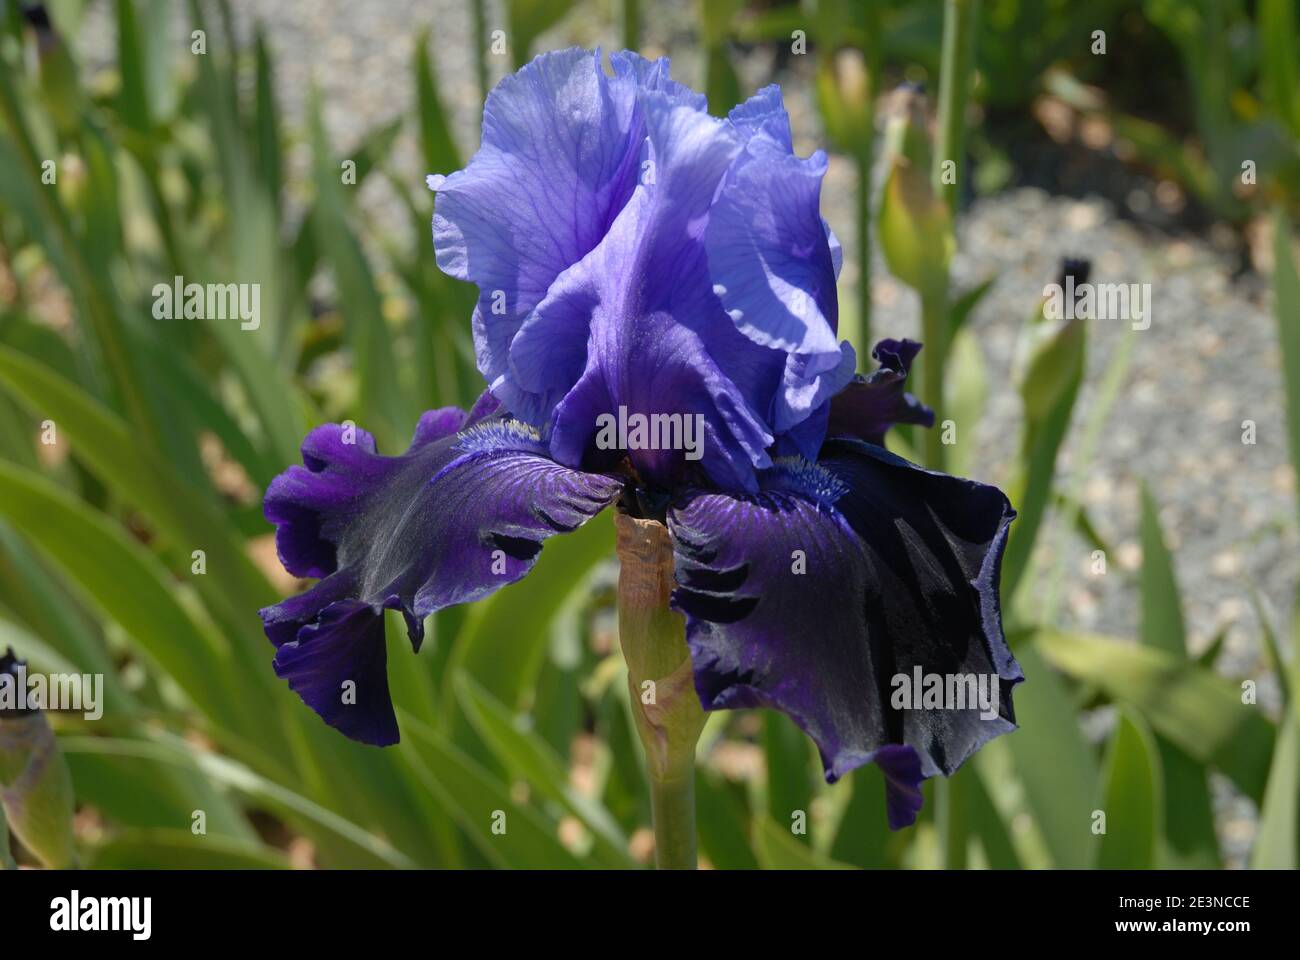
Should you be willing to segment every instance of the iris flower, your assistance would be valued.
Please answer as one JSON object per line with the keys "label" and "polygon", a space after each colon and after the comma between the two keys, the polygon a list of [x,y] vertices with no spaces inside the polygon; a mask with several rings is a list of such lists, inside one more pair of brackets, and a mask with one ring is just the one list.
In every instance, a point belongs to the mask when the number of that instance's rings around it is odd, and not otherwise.
{"label": "iris flower", "polygon": [[[425,616],[450,605],[478,600],[528,574],[548,536],[572,531],[607,506],[666,523],[673,543],[676,587],[670,604],[684,616],[696,692],[705,710],[763,707],[783,711],[817,743],[828,782],[872,761],[885,773],[891,826],[914,822],[923,778],[950,774],[987,740],[1014,727],[1010,688],[1023,678],[1001,628],[998,587],[1001,556],[1014,510],[997,488],[921,468],[885,450],[884,435],[894,422],[931,426],[934,414],[903,390],[918,343],[884,339],[872,352],[879,369],[857,376],[854,350],[836,336],[840,247],[818,209],[827,156],[797,157],[779,90],[770,85],[720,119],[708,115],[703,96],[670,79],[668,62],[617,52],[606,73],[599,53],[575,49],[541,55],[497,86],[485,104],[481,148],[465,169],[427,180],[436,195],[432,237],[440,269],[480,290],[472,322],[477,361],[488,387],[471,411],[442,408],[424,413],[404,454],[383,457],[365,431],[332,424],[313,429],[302,445],[303,462],[275,478],[264,499],[283,565],[295,576],[322,578],[308,591],[261,611],[278,673],[324,721],[357,741],[388,746],[400,737],[387,684],[383,610],[400,610],[418,652]],[[998,710],[893,708],[891,677],[985,675],[999,687]],[[695,453],[644,442],[598,443],[601,422],[637,414],[699,424],[702,442]]]}

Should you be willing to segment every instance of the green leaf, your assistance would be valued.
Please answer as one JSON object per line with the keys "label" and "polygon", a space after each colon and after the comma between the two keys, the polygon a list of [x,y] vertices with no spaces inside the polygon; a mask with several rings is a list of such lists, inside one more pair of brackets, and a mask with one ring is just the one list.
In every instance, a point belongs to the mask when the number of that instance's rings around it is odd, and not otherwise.
{"label": "green leaf", "polygon": [[[279,598],[264,576],[251,562],[241,542],[212,502],[196,493],[176,475],[171,465],[140,445],[129,427],[79,388],[8,348],[0,348],[0,383],[10,388],[27,406],[56,422],[61,436],[72,441],[78,456],[117,494],[152,518],[188,571],[192,550],[202,549],[206,556],[207,574],[191,578],[230,643],[218,653],[223,664],[218,673],[240,662],[253,680],[241,679],[213,716],[235,717],[246,733],[272,730],[272,741],[284,735],[282,727],[271,723],[266,695],[274,680],[264,668],[265,644],[251,612]],[[189,681],[207,688],[213,679],[211,662],[192,661]],[[190,658],[200,657],[211,644],[190,644]],[[129,595],[115,598],[119,604],[130,605]],[[102,523],[102,519],[85,510],[86,515]]]}
{"label": "green leaf", "polygon": [[1016,654],[1027,680],[1016,688],[1016,714],[1020,729],[1005,738],[1024,786],[1028,803],[1057,868],[1080,869],[1092,867],[1094,852],[1089,827],[1099,788],[1100,776],[1096,759],[1083,738],[1073,709],[1062,709],[1071,701],[1065,684],[1047,666],[1040,654],[1041,644],[1018,646]]}
{"label": "green leaf", "polygon": [[102,635],[93,619],[76,602],[70,602],[68,586],[41,556],[8,524],[0,522],[0,596],[34,633],[39,635],[63,656],[86,671],[105,674],[107,684],[116,685],[106,677],[116,676],[111,659],[104,650]]}
{"label": "green leaf", "polygon": [[702,854],[716,869],[731,870],[758,869],[758,862],[751,847],[747,831],[751,818],[742,787],[730,783],[719,775],[705,768],[696,767],[696,799],[698,836]]}
{"label": "green leaf", "polygon": [[1205,767],[1163,736],[1156,735],[1155,740],[1159,756],[1163,783],[1164,831],[1158,861],[1161,867],[1179,869],[1220,869],[1222,865],[1219,854],[1212,802]]}
{"label": "green leaf", "polygon": [[886,866],[889,835],[887,825],[886,790],[883,776],[876,764],[868,764],[853,771],[851,775],[851,796],[842,816],[830,853],[838,860],[868,869],[878,869]]}
{"label": "green leaf", "polygon": [[437,86],[436,77],[430,58],[430,39],[427,29],[417,37],[414,73],[421,145],[423,150],[426,171],[447,173],[458,169],[462,166],[460,156],[450,131]]}
{"label": "green leaf", "polygon": [[971,833],[979,839],[990,868],[997,870],[1021,869],[1023,865],[1012,840],[1007,826],[995,805],[984,783],[982,770],[974,770],[965,776]]}
{"label": "green leaf", "polygon": [[272,206],[277,208],[282,184],[282,153],[280,143],[280,121],[275,92],[273,57],[262,28],[257,26],[255,36],[256,74],[256,102],[255,129],[258,172]]}
{"label": "green leaf", "polygon": [[775,870],[846,870],[855,869],[852,865],[839,862],[818,854],[795,838],[788,829],[780,826],[767,817],[761,816],[754,818],[755,852],[762,869]]}
{"label": "green leaf", "polygon": [[1149,869],[1154,867],[1159,833],[1158,822],[1161,788],[1154,741],[1140,720],[1121,710],[1107,760],[1103,809],[1105,813],[1106,832],[1102,835],[1097,866],[1102,869],[1124,870]]}
{"label": "green leaf", "polygon": [[1251,858],[1251,866],[1256,869],[1278,869],[1295,870],[1300,864],[1300,717],[1292,704],[1282,721],[1261,810],[1259,826]]}
{"label": "green leaf", "polygon": [[971,474],[979,438],[978,427],[984,411],[988,394],[987,370],[979,340],[970,330],[962,329],[950,343],[944,387],[946,413],[957,423],[956,443],[947,449],[945,469],[955,476],[966,476]]}
{"label": "green leaf", "polygon": [[964,327],[974,309],[996,282],[998,276],[994,273],[981,282],[955,298],[950,306],[948,316],[948,339],[950,343]]}
{"label": "green leaf", "polygon": [[[794,815],[801,812],[806,822],[810,814],[813,793],[811,741],[789,718],[775,711],[765,711],[761,714],[763,725],[763,742],[767,773],[766,779],[767,811],[774,822],[789,826]],[[810,843],[806,833],[800,837],[792,835],[797,842]]]}
{"label": "green leaf", "polygon": [[10,851],[10,841],[8,825],[3,806],[0,804],[0,870],[16,870],[17,866]]}
{"label": "green leaf", "polygon": [[228,664],[229,655],[218,639],[200,628],[176,599],[176,587],[156,559],[113,524],[42,477],[0,462],[0,512],[65,572],[105,614],[120,623],[138,644],[138,649],[175,681],[209,716],[224,717],[230,705],[213,664]]}
{"label": "green leaf", "polygon": [[[60,742],[74,771],[96,761],[102,771],[127,771],[119,775],[125,811],[142,802],[156,802],[151,791],[141,792],[140,783],[158,784],[161,775],[179,774],[210,790],[225,789],[252,805],[270,810],[322,845],[347,850],[349,857],[338,866],[411,868],[415,864],[386,841],[281,784],[266,778],[231,758],[196,750],[175,738],[151,740],[99,737],[60,737]],[[187,827],[195,805],[193,800],[182,800],[176,813]],[[88,774],[75,780],[81,785],[108,783],[106,776]],[[212,810],[209,806],[209,832],[212,833]]]}
{"label": "green leaf", "polygon": [[1300,34],[1297,30],[1293,0],[1260,0],[1257,11],[1261,85],[1263,94],[1281,120],[1288,125],[1293,135],[1300,138],[1300,77],[1297,70],[1297,49],[1300,45]]}
{"label": "green leaf", "polygon": [[195,811],[203,811],[208,836],[251,841],[257,837],[232,797],[203,773],[175,740],[99,737],[61,736],[59,741],[71,772],[78,801],[92,806],[113,823],[127,828],[191,830]]}
{"label": "green leaf", "polygon": [[29,671],[47,674],[103,674],[103,698],[100,705],[106,713],[129,713],[134,707],[131,696],[123,687],[109,659],[101,656],[92,661],[76,661],[69,659],[53,647],[21,625],[0,616],[0,651],[11,647],[20,659],[27,661]]}
{"label": "green leaf", "polygon": [[[1156,734],[1155,741],[1163,777],[1164,832],[1159,856],[1161,864],[1169,867],[1214,869],[1220,866],[1209,785],[1204,767],[1164,737]],[[1181,659],[1187,656],[1185,630],[1172,557],[1165,544],[1159,521],[1158,508],[1144,483],[1140,493],[1141,506],[1140,533],[1143,560],[1140,575],[1141,617],[1140,639],[1145,644]]]}
{"label": "green leaf", "polygon": [[1286,660],[1282,656],[1277,633],[1267,603],[1253,584],[1250,589],[1252,602],[1259,625],[1262,644],[1268,655],[1269,660],[1279,679],[1279,694],[1284,707],[1290,704],[1292,697],[1292,683],[1288,681],[1288,669]]}
{"label": "green leaf", "polygon": [[496,700],[468,675],[461,673],[454,681],[459,700],[476,731],[513,778],[525,781],[536,791],[582,821],[595,837],[600,860],[607,866],[629,866],[633,864],[627,853],[627,841],[615,820],[600,804],[580,793],[569,783],[568,772],[560,758],[537,733],[520,725],[521,718],[512,717],[509,710]]}
{"label": "green leaf", "polygon": [[462,830],[482,855],[497,867],[524,869],[575,868],[585,866],[558,839],[556,823],[534,805],[517,802],[508,786],[500,782],[434,730],[405,715],[401,718],[404,737],[401,747],[425,785],[456,818]]}
{"label": "green leaf", "polygon": [[289,869],[289,863],[283,854],[257,841],[241,840],[215,835],[194,835],[188,830],[125,830],[93,848],[88,858],[90,867],[95,869],[128,870],[188,869],[224,870]]}
{"label": "green leaf", "polygon": [[1039,423],[1046,421],[1055,407],[1076,387],[1084,372],[1086,333],[1085,324],[1079,320],[1068,320],[1049,333],[1042,327],[1031,328],[1031,333],[1037,340],[1030,357],[1020,389],[1027,419]]}
{"label": "green leaf", "polygon": [[377,437],[381,449],[403,449],[419,413],[407,410],[397,376],[398,365],[393,350],[393,338],[384,321],[381,300],[364,251],[350,225],[345,191],[356,187],[343,184],[344,169],[334,161],[322,118],[319,94],[313,90],[308,112],[317,200],[314,222],[316,241],[332,274],[337,290],[339,310],[345,321],[348,343],[359,382],[360,413],[368,429]]}
{"label": "green leaf", "polygon": [[1279,208],[1274,219],[1274,277],[1275,311],[1278,326],[1284,378],[1290,451],[1293,464],[1300,470],[1300,279],[1291,242],[1291,225],[1285,213]]}
{"label": "green leaf", "polygon": [[1186,656],[1185,629],[1181,609],[1181,599],[1175,576],[1172,558],[1165,544],[1160,525],[1157,506],[1144,483],[1140,493],[1141,504],[1140,533],[1142,560],[1140,583],[1141,609],[1142,613],[1140,637],[1143,643],[1180,657]]}
{"label": "green leaf", "polygon": [[121,73],[121,90],[119,96],[118,113],[128,126],[147,135],[152,129],[144,56],[141,46],[142,37],[137,22],[134,0],[117,0],[118,61]]}
{"label": "green leaf", "polygon": [[516,68],[523,66],[531,57],[533,45],[538,36],[558,23],[574,6],[574,0],[514,0],[506,6],[509,28],[508,34],[511,53]]}
{"label": "green leaf", "polygon": [[1200,763],[1210,764],[1232,779],[1242,791],[1258,802],[1262,797],[1275,742],[1274,729],[1255,704],[1243,704],[1239,686],[1187,660],[1147,646],[1138,646],[1107,637],[1046,631],[1037,635],[1036,646],[1053,665],[1080,681],[1096,686],[1111,698],[1133,706],[1155,730]]}

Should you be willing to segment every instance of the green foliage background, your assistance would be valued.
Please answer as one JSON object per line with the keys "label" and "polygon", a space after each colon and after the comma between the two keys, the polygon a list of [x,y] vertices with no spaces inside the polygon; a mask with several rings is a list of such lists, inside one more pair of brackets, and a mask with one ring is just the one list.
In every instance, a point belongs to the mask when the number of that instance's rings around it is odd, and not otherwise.
{"label": "green foliage background", "polygon": [[[0,6],[0,256],[10,282],[0,299],[0,638],[39,671],[104,673],[105,718],[50,717],[74,781],[80,860],[96,867],[633,867],[645,864],[649,805],[614,632],[611,517],[548,544],[533,575],[480,604],[431,617],[424,653],[413,659],[398,624],[390,624],[390,674],[404,740],[386,751],[357,746],[326,728],[276,677],[255,611],[294,587],[278,577],[258,492],[290,462],[309,427],[341,413],[375,433],[382,450],[401,447],[424,408],[472,402],[480,387],[468,334],[473,292],[439,273],[427,240],[432,197],[388,168],[388,152],[404,125],[416,134],[428,170],[456,170],[470,152],[451,135],[424,36],[409,49],[416,113],[372,132],[349,158],[332,153],[315,96],[302,129],[288,129],[275,102],[275,53],[261,35],[241,49],[224,2],[118,0],[115,83],[89,85],[71,50],[84,3],[49,3],[56,33],[39,38],[11,0]],[[881,776],[871,767],[827,788],[809,742],[781,715],[731,712],[712,716],[699,751],[698,810],[701,857],[717,868],[1221,866],[1208,778],[1218,773],[1260,808],[1254,866],[1295,868],[1300,768],[1296,631],[1262,622],[1284,694],[1280,717],[1243,701],[1241,685],[1186,649],[1176,574],[1149,495],[1141,500],[1141,621],[1127,637],[1079,636],[1054,627],[1059,568],[1036,560],[1036,534],[1052,514],[1104,550],[1055,457],[1072,429],[1087,454],[1122,386],[1129,349],[1118,349],[1093,410],[1075,412],[1088,338],[1082,323],[1053,324],[1027,303],[1022,442],[1008,488],[1019,511],[1003,574],[1008,635],[1029,680],[1016,691],[1020,731],[993,743],[948,783],[929,784],[922,822],[895,835],[886,830]],[[1115,126],[1150,167],[1176,179],[1220,218],[1236,224],[1264,210],[1273,216],[1276,300],[1294,456],[1300,456],[1300,290],[1290,224],[1300,198],[1300,34],[1290,0],[885,2],[740,3],[700,2],[695,30],[715,114],[745,95],[732,62],[735,44],[786,44],[802,29],[816,63],[816,101],[830,146],[870,172],[886,126],[883,190],[857,190],[859,263],[876,239],[893,274],[921,293],[927,346],[919,390],[944,415],[976,419],[986,389],[979,347],[963,323],[985,289],[949,289],[956,190],[929,171],[942,157],[963,155],[968,90],[986,110],[1021,111],[1043,89]],[[1137,15],[1177,54],[1193,137],[1089,96],[1089,33]],[[252,333],[229,321],[154,321],[151,288],[170,279],[261,284],[261,328]],[[574,12],[611,18],[635,48],[640,4],[523,0],[505,5],[511,57],[524,63],[538,35]],[[937,130],[875,117],[886,76],[939,77]],[[405,207],[407,238],[384,233],[356,204],[359,186],[387,178]],[[907,456],[960,472],[971,451],[937,444],[937,431],[897,438]],[[847,329],[867,357],[870,271],[860,270],[856,289],[841,290]],[[289,146],[304,145],[311,158],[307,198],[287,202]],[[1258,147],[1260,187],[1245,197],[1233,190],[1242,138]],[[486,91],[488,10],[473,3],[479,86]],[[33,305],[50,288],[66,301],[70,327],[52,327]],[[1116,721],[1101,742],[1084,735],[1079,716],[1113,704]],[[206,54],[175,48],[174,16],[205,32]],[[492,833],[493,811],[506,811],[507,833]],[[807,833],[790,830],[796,811],[807,812]],[[1106,811],[1107,833],[1092,831],[1096,810]],[[195,810],[205,812],[206,834],[191,830]],[[41,179],[52,158],[58,183]],[[51,422],[58,442],[39,443]]]}

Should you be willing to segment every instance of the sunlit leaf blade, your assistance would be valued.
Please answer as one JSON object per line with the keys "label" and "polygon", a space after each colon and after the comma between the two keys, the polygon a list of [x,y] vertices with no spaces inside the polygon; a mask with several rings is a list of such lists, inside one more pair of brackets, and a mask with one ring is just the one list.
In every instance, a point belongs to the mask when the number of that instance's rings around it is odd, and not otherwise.
{"label": "sunlit leaf blade", "polygon": [[1295,870],[1300,864],[1300,716],[1293,705],[1287,712],[1280,725],[1276,748],[1262,804],[1258,831],[1252,853],[1251,866],[1257,869],[1280,869]]}
{"label": "sunlit leaf blade", "polygon": [[467,674],[460,674],[455,684],[460,701],[476,730],[512,777],[526,782],[543,796],[562,807],[570,814],[578,818],[595,836],[598,847],[597,856],[607,866],[629,866],[631,862],[627,854],[627,840],[612,817],[597,803],[577,791],[569,782],[569,776],[560,759],[535,732],[522,728],[505,707],[493,698]]}
{"label": "sunlit leaf blade", "polygon": [[[122,779],[122,791],[138,790],[141,782],[153,782],[161,770],[187,771],[201,782],[228,790],[245,801],[276,813],[313,839],[318,846],[346,852],[346,858],[334,861],[339,866],[376,867],[409,867],[415,864],[388,843],[282,784],[262,776],[231,758],[196,751],[175,740],[137,740],[103,737],[63,737],[60,741],[75,771],[79,763],[121,764],[124,771],[136,770]],[[187,826],[195,806],[180,811]],[[124,794],[123,802],[129,805],[132,801]]]}
{"label": "sunlit leaf blade", "polygon": [[1051,671],[1040,654],[1040,642],[1019,648],[1015,651],[1027,680],[1016,688],[1016,718],[1021,729],[1005,738],[1014,757],[1016,771],[1023,782],[1029,805],[1057,868],[1079,869],[1092,866],[1095,850],[1089,830],[1092,810],[1099,795],[1100,775],[1096,758],[1082,737],[1074,711],[1064,708],[1070,703],[1069,693],[1062,680]]}
{"label": "sunlit leaf blade", "polygon": [[1300,465],[1300,276],[1297,272],[1295,254],[1291,240],[1291,226],[1286,214],[1279,210],[1274,217],[1274,276],[1275,312],[1278,326],[1285,390],[1289,445],[1293,464]]}
{"label": "sunlit leaf blade", "polygon": [[1157,505],[1144,484],[1140,496],[1141,503],[1140,526],[1142,554],[1142,564],[1140,577],[1141,615],[1140,637],[1143,643],[1179,657],[1186,656],[1185,630],[1181,608],[1181,598],[1175,577],[1172,559],[1161,531]]}
{"label": "sunlit leaf blade", "polygon": [[0,513],[62,569],[106,615],[120,623],[138,644],[141,652],[176,682],[207,713],[216,717],[228,716],[231,704],[220,681],[221,670],[213,671],[213,664],[228,664],[228,655],[210,633],[200,629],[175,598],[175,589],[165,571],[149,553],[124,535],[119,528],[43,478],[0,461]]}
{"label": "sunlit leaf blade", "polygon": [[717,869],[757,869],[758,862],[751,847],[748,831],[751,820],[744,796],[744,788],[731,783],[721,776],[707,769],[697,768],[696,793],[696,811],[701,856]]}
{"label": "sunlit leaf blade", "polygon": [[420,138],[426,170],[430,173],[449,173],[460,168],[461,164],[460,156],[450,131],[439,92],[430,53],[430,39],[427,31],[417,37],[414,73],[419,122]]}
{"label": "sunlit leaf blade", "polygon": [[[1276,733],[1257,705],[1242,703],[1242,690],[1234,683],[1187,660],[1174,657],[1167,652],[1099,636],[1048,631],[1037,635],[1036,646],[1054,666],[1079,680],[1094,685],[1109,696],[1131,706],[1158,732],[1199,762],[1209,764],[1230,777],[1243,792],[1257,801],[1262,797]],[[1020,712],[1019,690],[1016,709]]]}
{"label": "sunlit leaf blade", "polygon": [[[1216,868],[1220,865],[1209,786],[1204,767],[1158,733],[1154,738],[1165,788],[1162,792],[1164,829],[1160,854],[1161,863],[1176,867]],[[1171,555],[1162,534],[1157,505],[1144,484],[1140,492],[1140,530],[1142,554],[1139,588],[1141,603],[1140,637],[1143,643],[1179,658],[1186,658],[1186,641],[1180,596]]]}
{"label": "sunlit leaf blade", "polygon": [[339,309],[344,318],[353,365],[359,382],[360,416],[368,430],[378,438],[381,450],[403,449],[420,411],[410,411],[400,391],[392,337],[384,320],[381,301],[366,256],[350,224],[345,190],[355,189],[355,172],[335,162],[325,128],[318,94],[310,97],[309,124],[313,156],[313,171],[317,194],[314,224],[315,238],[336,285]]}
{"label": "sunlit leaf blade", "polygon": [[831,850],[832,856],[841,861],[869,869],[881,868],[887,865],[886,850],[889,839],[884,778],[877,766],[870,764],[854,770],[850,777],[852,794],[842,816]]}
{"label": "sunlit leaf blade", "polygon": [[1105,771],[1102,810],[1105,814],[1105,833],[1101,836],[1097,864],[1100,869],[1151,869],[1155,864],[1159,833],[1158,821],[1161,802],[1161,788],[1158,762],[1153,739],[1140,721],[1121,711],[1110,746]]}
{"label": "sunlit leaf blade", "polygon": [[289,869],[289,863],[283,854],[255,841],[241,841],[226,837],[194,835],[190,830],[125,830],[93,848],[87,859],[88,865],[96,869],[123,870],[146,870],[169,869],[236,870]]}
{"label": "sunlit leaf blade", "polygon": [[480,853],[496,866],[524,869],[559,869],[585,866],[558,839],[558,824],[538,809],[534,801],[517,802],[508,785],[500,782],[434,730],[404,716],[402,749],[412,761],[424,783],[456,817],[460,826]]}
{"label": "sunlit leaf blade", "polygon": [[[810,740],[785,716],[773,711],[765,711],[763,715],[763,744],[766,761],[766,785],[768,814],[775,823],[789,825],[798,816],[806,823],[810,813],[814,771]],[[810,843],[806,829],[802,834],[793,835],[797,842]]]}
{"label": "sunlit leaf blade", "polygon": [[820,855],[796,839],[787,828],[783,828],[766,817],[759,816],[754,819],[754,838],[755,852],[762,868],[770,870],[796,870],[855,869],[852,865],[842,863]]}

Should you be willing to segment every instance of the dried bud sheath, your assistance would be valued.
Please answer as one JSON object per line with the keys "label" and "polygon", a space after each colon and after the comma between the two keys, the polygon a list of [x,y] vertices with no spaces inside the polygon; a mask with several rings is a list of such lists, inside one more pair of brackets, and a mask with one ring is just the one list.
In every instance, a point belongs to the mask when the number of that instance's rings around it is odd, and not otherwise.
{"label": "dried bud sheath", "polygon": [[72,828],[74,804],[70,775],[54,735],[43,713],[36,711],[19,715],[0,713],[0,796],[11,831],[49,868],[68,868],[76,865]]}
{"label": "dried bud sheath", "polygon": [[673,552],[667,528],[659,522],[617,515],[617,552],[621,564],[618,595],[620,644],[628,667],[629,690],[638,733],[645,749],[651,785],[657,864],[660,868],[693,868],[696,863],[694,817],[694,749],[706,719],[694,687],[691,663],[685,640],[685,619],[668,607],[673,584]]}

